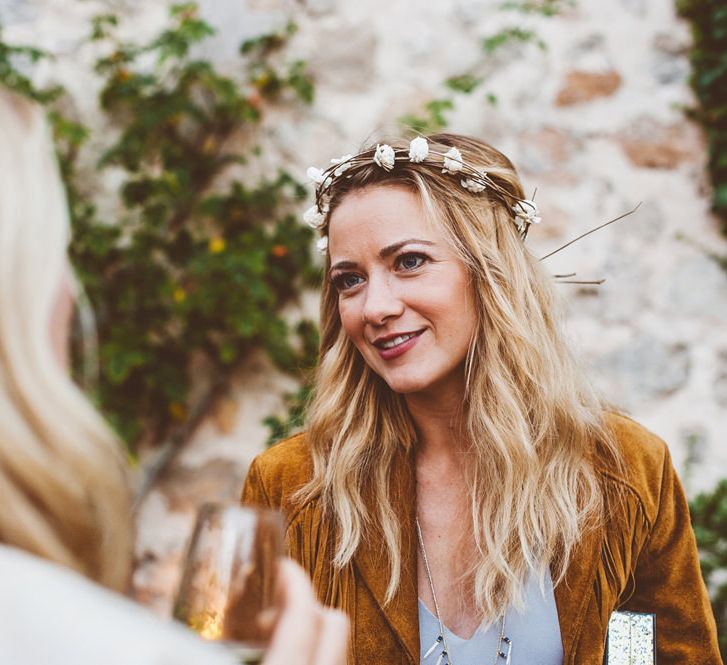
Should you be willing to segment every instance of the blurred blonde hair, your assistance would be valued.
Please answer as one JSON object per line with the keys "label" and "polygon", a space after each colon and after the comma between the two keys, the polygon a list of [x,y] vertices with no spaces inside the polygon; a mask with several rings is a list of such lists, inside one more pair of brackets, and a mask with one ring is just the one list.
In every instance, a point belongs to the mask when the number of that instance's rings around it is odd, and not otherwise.
{"label": "blurred blonde hair", "polygon": [[132,549],[131,507],[122,454],[116,440],[99,415],[69,377],[51,346],[51,317],[65,275],[70,274],[66,254],[70,232],[67,205],[45,117],[39,107],[0,89],[0,506],[0,541],[69,567],[106,586],[123,591],[129,583]]}
{"label": "blurred blonde hair", "polygon": [[[542,578],[552,566],[554,585],[563,579],[573,548],[584,530],[600,523],[604,516],[604,499],[593,457],[597,446],[618,465],[619,456],[604,420],[604,411],[571,356],[561,333],[560,309],[551,277],[528,251],[518,234],[507,200],[490,192],[473,195],[460,186],[458,178],[441,172],[441,167],[399,161],[390,173],[368,161],[354,165],[332,184],[329,218],[348,193],[374,186],[401,186],[418,195],[431,222],[443,231],[469,272],[479,322],[465,362],[466,391],[461,421],[469,456],[464,478],[468,485],[476,554],[465,579],[485,620],[495,620],[507,605],[522,606],[524,586],[531,571]],[[314,464],[314,477],[300,492],[301,498],[319,497],[325,510],[337,523],[339,536],[334,565],[346,566],[365,537],[383,538],[391,566],[387,600],[391,599],[401,579],[401,531],[390,493],[390,474],[396,454],[413,452],[417,436],[403,397],[394,393],[369,367],[341,327],[336,289],[324,279],[321,309],[321,344],[314,396],[309,410],[308,433]],[[503,189],[521,199],[525,197],[514,167],[503,154],[483,142],[463,136],[442,134],[428,137],[430,146],[443,152],[456,145],[469,165],[483,170]],[[408,147],[403,141],[389,141],[396,150]],[[376,507],[370,515],[367,504]]]}

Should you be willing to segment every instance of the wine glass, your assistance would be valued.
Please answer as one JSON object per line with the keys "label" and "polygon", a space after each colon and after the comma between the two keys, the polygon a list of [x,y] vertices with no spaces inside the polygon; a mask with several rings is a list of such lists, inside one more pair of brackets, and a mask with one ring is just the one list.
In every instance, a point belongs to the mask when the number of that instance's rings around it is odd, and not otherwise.
{"label": "wine glass", "polygon": [[174,617],[206,639],[220,641],[234,651],[241,663],[258,663],[270,638],[276,610],[273,596],[278,559],[283,551],[283,521],[281,515],[274,511],[221,503],[209,503],[200,508],[187,552],[178,591],[174,605]]}

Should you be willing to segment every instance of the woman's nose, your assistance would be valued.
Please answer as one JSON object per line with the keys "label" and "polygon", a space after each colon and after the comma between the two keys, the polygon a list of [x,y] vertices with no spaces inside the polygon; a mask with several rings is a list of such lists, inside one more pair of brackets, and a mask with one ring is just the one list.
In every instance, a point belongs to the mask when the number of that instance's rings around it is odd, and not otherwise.
{"label": "woman's nose", "polygon": [[379,278],[371,277],[367,286],[366,296],[363,307],[362,318],[365,323],[369,323],[373,325],[382,325],[388,319],[401,315],[404,309],[404,304],[399,295],[392,289],[388,280],[384,278]]}

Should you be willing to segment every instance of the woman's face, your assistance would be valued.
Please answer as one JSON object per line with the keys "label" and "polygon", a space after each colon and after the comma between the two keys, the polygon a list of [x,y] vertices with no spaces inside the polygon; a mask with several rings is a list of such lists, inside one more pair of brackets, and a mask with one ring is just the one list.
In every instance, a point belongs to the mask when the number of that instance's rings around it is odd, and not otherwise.
{"label": "woman's face", "polygon": [[339,312],[343,327],[368,364],[397,393],[408,394],[436,392],[438,396],[461,397],[463,389],[463,363],[476,326],[476,318],[471,289],[465,266],[447,243],[445,237],[427,219],[418,196],[404,188],[377,186],[348,194],[332,214],[329,227],[330,277],[339,294]]}

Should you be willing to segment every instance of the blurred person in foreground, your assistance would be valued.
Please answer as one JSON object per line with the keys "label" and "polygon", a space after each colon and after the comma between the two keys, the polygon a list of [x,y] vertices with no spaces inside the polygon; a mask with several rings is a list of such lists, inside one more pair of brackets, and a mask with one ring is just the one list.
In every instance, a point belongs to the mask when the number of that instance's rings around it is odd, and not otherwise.
{"label": "blurred person in foreground", "polygon": [[[528,229],[541,221],[535,202],[526,199],[514,166],[503,154],[480,140],[445,134],[375,145],[307,173],[316,184],[316,202],[304,219],[321,232],[319,247],[326,255],[321,307],[320,355],[306,432],[269,449],[253,461],[242,494],[243,502],[280,508],[288,515],[288,550],[310,573],[321,601],[347,611],[353,621],[352,660],[359,665],[376,662],[436,665],[602,665],[611,614],[619,609],[642,613],[628,618],[642,627],[656,615],[656,653],[660,665],[720,664],[715,624],[701,574],[687,504],[665,444],[632,420],[604,407],[574,361],[563,334],[554,278],[525,245]],[[653,663],[651,632],[634,630],[617,662]]]}
{"label": "blurred person in foreground", "polygon": [[[119,664],[231,665],[237,661],[223,649],[204,642],[182,626],[162,620],[122,596],[130,581],[134,532],[127,475],[118,441],[68,375],[69,330],[74,302],[74,280],[66,253],[69,237],[69,221],[66,201],[53,151],[51,137],[40,107],[0,88],[0,506],[0,662],[39,665],[54,662],[78,665]],[[289,560],[280,563],[279,587],[282,611],[263,665],[340,665],[344,662],[348,630],[345,616],[319,607],[303,572]]]}

